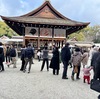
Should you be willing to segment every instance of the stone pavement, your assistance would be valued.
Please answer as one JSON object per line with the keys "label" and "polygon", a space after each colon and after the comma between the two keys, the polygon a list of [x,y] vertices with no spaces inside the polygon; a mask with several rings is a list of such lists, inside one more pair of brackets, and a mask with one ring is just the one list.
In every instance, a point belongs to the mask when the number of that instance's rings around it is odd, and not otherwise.
{"label": "stone pavement", "polygon": [[86,83],[83,83],[82,76],[82,70],[81,73],[80,80],[78,80],[72,81],[71,78],[70,79],[72,69],[70,68],[68,68],[68,75],[69,79],[67,80],[65,80],[61,79],[63,68],[62,64],[61,63],[60,74],[58,75],[53,75],[52,73],[52,69],[48,70],[50,71],[48,73],[45,66],[44,70],[41,73],[40,70],[42,62],[38,62],[37,60],[34,60],[34,64],[32,64],[32,68],[30,73],[28,75],[27,71],[26,73],[21,72],[20,69],[21,63],[20,59],[18,59],[17,64],[17,68],[14,68],[11,66],[8,68],[6,64],[4,62],[5,67],[5,71],[4,72],[0,72],[0,99],[97,99],[97,97],[99,93],[96,92],[91,90],[90,87],[91,86]]}

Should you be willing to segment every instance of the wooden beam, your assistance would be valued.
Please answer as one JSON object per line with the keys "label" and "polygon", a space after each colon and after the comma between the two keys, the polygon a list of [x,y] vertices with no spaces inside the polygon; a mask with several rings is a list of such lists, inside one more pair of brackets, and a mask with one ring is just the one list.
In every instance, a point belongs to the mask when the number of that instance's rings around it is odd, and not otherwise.
{"label": "wooden beam", "polygon": [[53,49],[54,37],[54,28],[52,28],[52,47]]}
{"label": "wooden beam", "polygon": [[23,46],[27,45],[25,43],[25,33],[26,35],[25,27],[22,27],[22,31],[23,37]]}
{"label": "wooden beam", "polygon": [[38,29],[38,48],[40,48],[40,26]]}

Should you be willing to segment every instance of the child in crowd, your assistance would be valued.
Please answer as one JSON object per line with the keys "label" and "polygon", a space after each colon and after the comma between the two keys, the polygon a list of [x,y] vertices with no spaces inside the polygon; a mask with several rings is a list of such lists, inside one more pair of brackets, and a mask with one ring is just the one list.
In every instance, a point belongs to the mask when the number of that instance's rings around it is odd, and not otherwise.
{"label": "child in crowd", "polygon": [[86,79],[87,81],[87,83],[90,84],[90,74],[91,76],[90,72],[92,68],[93,70],[93,67],[91,66],[85,66],[85,68],[83,68],[83,78],[84,84]]}

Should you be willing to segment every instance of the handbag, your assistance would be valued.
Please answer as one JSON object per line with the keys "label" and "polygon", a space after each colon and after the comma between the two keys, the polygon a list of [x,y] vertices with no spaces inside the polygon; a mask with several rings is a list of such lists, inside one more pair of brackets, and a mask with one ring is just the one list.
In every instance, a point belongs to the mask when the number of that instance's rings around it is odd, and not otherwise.
{"label": "handbag", "polygon": [[100,80],[98,80],[92,79],[90,85],[90,89],[91,89],[95,91],[100,92]]}
{"label": "handbag", "polygon": [[74,73],[78,73],[78,67],[76,65],[74,68]]}

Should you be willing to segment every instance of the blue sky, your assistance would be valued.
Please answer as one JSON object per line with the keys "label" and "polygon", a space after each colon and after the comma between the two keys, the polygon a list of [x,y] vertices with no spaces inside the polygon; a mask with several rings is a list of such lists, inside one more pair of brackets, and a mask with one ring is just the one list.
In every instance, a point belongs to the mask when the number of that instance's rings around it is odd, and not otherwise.
{"label": "blue sky", "polygon": [[[92,23],[89,25],[93,26],[96,25],[100,25],[100,0],[50,0],[51,3],[55,9],[68,18],[76,21],[84,22],[88,22]],[[0,15],[7,16],[11,16],[9,17],[15,16],[19,16],[27,13],[37,8],[42,5],[45,0],[0,0]]]}

